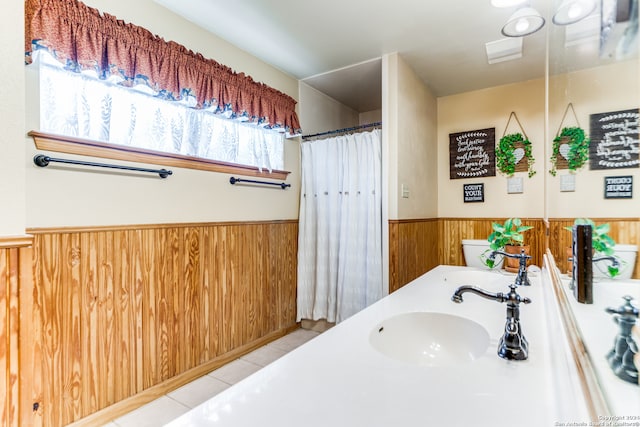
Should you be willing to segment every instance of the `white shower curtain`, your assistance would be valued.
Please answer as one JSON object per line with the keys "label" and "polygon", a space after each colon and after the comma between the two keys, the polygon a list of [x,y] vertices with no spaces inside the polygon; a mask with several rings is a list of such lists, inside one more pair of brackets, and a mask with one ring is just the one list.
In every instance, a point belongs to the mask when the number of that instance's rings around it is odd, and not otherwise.
{"label": "white shower curtain", "polygon": [[372,131],[301,143],[302,182],[299,227],[297,319],[325,319],[330,322],[339,322],[361,310],[382,297],[382,212],[381,189],[381,130]]}

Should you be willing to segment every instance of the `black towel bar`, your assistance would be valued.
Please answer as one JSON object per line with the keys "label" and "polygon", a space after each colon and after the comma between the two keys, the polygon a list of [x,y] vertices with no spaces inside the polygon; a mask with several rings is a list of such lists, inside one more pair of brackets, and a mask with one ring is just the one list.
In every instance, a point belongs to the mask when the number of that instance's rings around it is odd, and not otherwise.
{"label": "black towel bar", "polygon": [[33,160],[36,165],[40,167],[44,167],[48,166],[50,162],[54,162],[77,165],[108,168],[133,171],[153,173],[158,174],[161,178],[165,178],[172,174],[172,171],[164,169],[151,169],[108,164],[73,160],[67,159],[54,158],[44,155],[36,155]]}
{"label": "black towel bar", "polygon": [[236,178],[231,176],[229,181],[232,185],[238,183],[249,183],[267,185],[277,186],[284,190],[284,189],[291,186],[291,184],[283,183],[285,182],[280,183],[263,181],[252,180]]}

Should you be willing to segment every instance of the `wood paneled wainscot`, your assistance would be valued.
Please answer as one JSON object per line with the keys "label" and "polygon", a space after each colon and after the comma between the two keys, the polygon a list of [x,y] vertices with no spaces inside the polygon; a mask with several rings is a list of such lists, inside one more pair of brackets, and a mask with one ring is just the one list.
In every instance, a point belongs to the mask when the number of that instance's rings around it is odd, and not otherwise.
{"label": "wood paneled wainscot", "polygon": [[411,220],[389,220],[389,294],[435,267],[439,264],[438,249],[438,219],[413,219]]}
{"label": "wood paneled wainscot", "polygon": [[195,224],[51,230],[28,230],[35,236],[34,247],[35,294],[34,311],[41,330],[34,343],[41,358],[39,388],[36,392],[37,411],[28,422],[33,425],[61,426],[76,422],[76,425],[99,425],[154,399],[295,328],[296,287],[297,221],[272,222]]}
{"label": "wood paneled wainscot", "polygon": [[[436,266],[441,264],[450,265],[465,265],[462,247],[462,239],[473,239],[486,240],[492,230],[492,222],[504,223],[505,218],[435,218],[433,219],[389,220],[389,291],[393,292]],[[530,218],[522,218],[523,224],[534,226],[532,230],[527,231],[525,235],[525,242],[530,245],[532,258],[530,262],[536,265],[541,265],[546,246],[546,227],[542,219]]]}
{"label": "wood paneled wainscot", "polygon": [[[549,221],[550,231],[549,248],[556,262],[558,268],[561,272],[566,273],[569,265],[567,249],[571,247],[572,241],[572,233],[564,228],[573,226],[574,218],[556,218]],[[640,218],[592,218],[596,225],[607,223],[611,226],[609,234],[618,244],[627,244],[640,246]],[[635,279],[640,279],[640,255],[637,255],[632,277]]]}
{"label": "wood paneled wainscot", "polygon": [[16,427],[26,425],[31,407],[23,402],[30,402],[33,377],[31,368],[34,356],[30,342],[23,339],[33,334],[30,316],[32,296],[32,263],[32,238],[28,236],[11,236],[9,237],[0,237],[0,365],[0,401],[2,405],[0,412],[0,426]]}

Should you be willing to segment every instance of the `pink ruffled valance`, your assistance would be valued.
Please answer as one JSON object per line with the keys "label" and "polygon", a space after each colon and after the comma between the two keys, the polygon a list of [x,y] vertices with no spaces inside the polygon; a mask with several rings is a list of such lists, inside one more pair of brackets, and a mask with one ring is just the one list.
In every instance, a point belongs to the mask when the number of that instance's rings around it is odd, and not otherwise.
{"label": "pink ruffled valance", "polygon": [[145,84],[169,99],[179,100],[191,95],[196,101],[196,108],[215,107],[219,113],[231,111],[235,116],[241,116],[258,123],[268,123],[268,127],[284,129],[291,134],[301,134],[298,118],[295,109],[296,101],[289,96],[211,59],[206,58],[172,41],[166,41],[141,27],[130,24],[90,7],[76,0],[25,0],[25,42],[26,62],[30,64],[32,52],[36,49],[46,49],[68,68],[79,71],[89,69],[95,70],[102,78],[118,74],[126,85]]}

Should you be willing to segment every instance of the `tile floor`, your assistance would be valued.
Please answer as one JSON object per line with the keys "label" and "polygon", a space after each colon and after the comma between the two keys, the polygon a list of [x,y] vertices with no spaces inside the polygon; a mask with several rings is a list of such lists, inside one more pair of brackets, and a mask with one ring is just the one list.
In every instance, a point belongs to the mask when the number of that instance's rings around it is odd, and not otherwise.
{"label": "tile floor", "polygon": [[154,427],[161,426],[178,417],[239,381],[257,371],[263,367],[318,335],[320,332],[304,329],[298,329],[293,332],[281,338],[255,350],[206,375],[107,424],[103,427]]}

